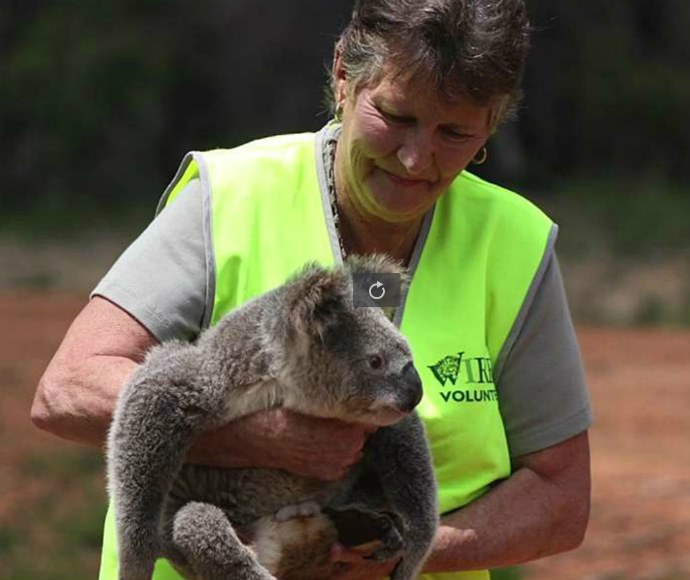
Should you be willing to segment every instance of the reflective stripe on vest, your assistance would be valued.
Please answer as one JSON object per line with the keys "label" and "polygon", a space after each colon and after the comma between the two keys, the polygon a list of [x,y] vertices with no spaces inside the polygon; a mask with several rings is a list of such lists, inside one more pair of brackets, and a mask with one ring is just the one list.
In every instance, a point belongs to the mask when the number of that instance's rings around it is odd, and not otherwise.
{"label": "reflective stripe on vest", "polygon": [[[491,484],[510,476],[510,459],[493,378],[494,367],[547,250],[552,221],[525,199],[463,172],[436,204],[431,227],[405,299],[401,330],[409,340],[426,392],[418,409],[427,429],[439,485],[439,502],[442,514],[463,506],[486,492]],[[335,263],[325,218],[330,208],[325,208],[317,179],[315,141],[313,133],[266,138],[234,149],[189,154],[161,203],[170,203],[191,178],[198,177],[210,202],[207,206],[215,266],[215,292],[211,325],[236,306],[283,283],[309,260],[328,266]],[[112,529],[105,537],[101,580],[117,580]],[[488,580],[487,571],[426,575],[445,579]],[[171,569],[157,566],[154,580],[179,579]]]}

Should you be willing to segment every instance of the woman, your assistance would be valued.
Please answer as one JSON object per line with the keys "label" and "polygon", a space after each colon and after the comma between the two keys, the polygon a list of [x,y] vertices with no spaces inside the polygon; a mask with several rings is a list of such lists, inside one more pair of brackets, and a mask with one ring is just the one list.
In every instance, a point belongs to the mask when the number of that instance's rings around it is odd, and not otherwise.
{"label": "woman", "polygon": [[[275,137],[235,149],[188,156],[162,199],[160,215],[111,269],[70,329],[39,384],[32,415],[36,425],[63,437],[101,447],[120,387],[151,346],[172,337],[190,339],[232,307],[280,283],[306,261],[340,262],[347,253],[384,252],[407,263],[413,280],[394,319],[411,342],[426,394],[419,410],[426,423],[440,485],[442,526],[424,571],[469,580],[488,578],[486,569],[523,562],[576,547],[581,542],[588,519],[590,481],[587,433],[591,418],[579,355],[553,250],[556,228],[547,217],[521,197],[471,176],[464,168],[486,156],[485,141],[518,101],[528,27],[523,0],[360,0],[335,50],[332,85],[336,119],[317,134]],[[363,427],[273,410],[248,417],[200,437],[188,460],[216,465],[277,467],[308,476],[335,480],[359,459],[368,432]],[[339,578],[383,578],[394,563],[374,563],[334,545],[333,558],[344,563]],[[107,524],[101,579],[117,577],[111,524]],[[175,577],[160,561],[155,578]]]}

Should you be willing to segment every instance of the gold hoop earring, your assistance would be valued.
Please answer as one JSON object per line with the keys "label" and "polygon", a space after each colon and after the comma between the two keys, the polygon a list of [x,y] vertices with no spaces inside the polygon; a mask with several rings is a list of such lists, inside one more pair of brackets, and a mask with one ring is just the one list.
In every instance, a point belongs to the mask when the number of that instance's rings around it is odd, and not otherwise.
{"label": "gold hoop earring", "polygon": [[486,147],[484,146],[474,157],[471,162],[478,165],[485,163],[488,157],[488,152]]}
{"label": "gold hoop earring", "polygon": [[342,102],[338,102],[336,105],[334,113],[334,118],[336,122],[342,122],[343,107]]}

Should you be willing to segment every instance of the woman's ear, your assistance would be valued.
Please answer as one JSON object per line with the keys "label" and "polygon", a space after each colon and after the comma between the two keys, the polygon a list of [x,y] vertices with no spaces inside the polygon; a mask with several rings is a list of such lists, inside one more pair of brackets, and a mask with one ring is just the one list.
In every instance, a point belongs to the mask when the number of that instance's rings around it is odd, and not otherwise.
{"label": "woman's ear", "polygon": [[344,106],[344,103],[347,92],[347,84],[346,73],[342,63],[342,51],[340,45],[338,44],[335,49],[333,65],[334,96],[336,107],[340,106],[340,107]]}

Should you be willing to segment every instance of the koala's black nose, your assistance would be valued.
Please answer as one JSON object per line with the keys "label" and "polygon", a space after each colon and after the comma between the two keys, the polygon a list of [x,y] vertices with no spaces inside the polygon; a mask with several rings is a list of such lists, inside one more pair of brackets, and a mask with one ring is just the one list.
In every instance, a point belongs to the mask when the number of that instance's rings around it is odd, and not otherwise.
{"label": "koala's black nose", "polygon": [[402,390],[400,400],[400,409],[405,412],[410,412],[418,405],[422,398],[423,392],[422,383],[421,379],[412,362],[409,362],[404,368],[402,374]]}

